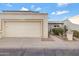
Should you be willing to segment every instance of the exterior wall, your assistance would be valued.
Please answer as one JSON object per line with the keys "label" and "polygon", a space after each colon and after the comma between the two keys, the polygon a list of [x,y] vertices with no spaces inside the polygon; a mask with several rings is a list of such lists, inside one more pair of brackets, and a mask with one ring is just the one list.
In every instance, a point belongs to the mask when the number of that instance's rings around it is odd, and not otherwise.
{"label": "exterior wall", "polygon": [[47,14],[45,17],[44,15],[43,26],[43,38],[48,38],[48,19]]}
{"label": "exterior wall", "polygon": [[[50,32],[50,29],[57,28],[63,28],[63,23],[48,23],[48,29]],[[59,25],[59,27],[54,27],[55,25]]]}
{"label": "exterior wall", "polygon": [[1,30],[1,18],[0,20],[0,32]]}
{"label": "exterior wall", "polygon": [[[6,13],[7,14],[3,13],[1,15],[0,13],[0,17],[2,21],[2,26],[1,24],[2,28],[2,37],[6,36],[5,35],[4,32],[5,34],[4,28],[5,30],[5,21],[41,21],[42,27],[41,31],[42,29],[42,38],[48,38],[48,17],[47,19],[48,15],[46,14],[38,14],[40,13],[36,14],[21,14],[15,13],[17,14],[9,13],[10,14]],[[1,27],[0,26],[0,28],[1,28]]]}
{"label": "exterior wall", "polygon": [[1,18],[0,20],[0,39],[2,35],[2,31],[1,30],[2,30],[1,26],[2,28],[1,22]]}
{"label": "exterior wall", "polygon": [[41,14],[42,15],[38,14],[27,14],[29,15],[25,14],[27,15],[23,14],[11,14],[13,13],[9,14],[7,14],[3,13],[5,14],[0,14],[0,18],[3,19],[11,19],[9,20],[14,19],[14,20],[19,19],[45,19],[44,15],[45,16],[48,14],[43,15]]}

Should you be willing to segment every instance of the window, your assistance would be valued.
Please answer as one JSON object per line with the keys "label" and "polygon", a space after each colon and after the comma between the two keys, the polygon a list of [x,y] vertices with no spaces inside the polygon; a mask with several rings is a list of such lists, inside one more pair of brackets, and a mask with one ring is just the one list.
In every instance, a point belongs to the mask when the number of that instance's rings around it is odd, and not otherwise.
{"label": "window", "polygon": [[59,27],[59,25],[56,26]]}
{"label": "window", "polygon": [[54,27],[59,27],[59,25],[54,25]]}
{"label": "window", "polygon": [[53,26],[56,27],[56,25]]}

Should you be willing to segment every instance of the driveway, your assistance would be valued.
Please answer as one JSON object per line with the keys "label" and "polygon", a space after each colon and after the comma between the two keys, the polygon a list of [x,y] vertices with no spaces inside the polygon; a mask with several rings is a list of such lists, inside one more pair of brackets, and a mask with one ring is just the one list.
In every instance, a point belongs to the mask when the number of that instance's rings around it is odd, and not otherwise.
{"label": "driveway", "polygon": [[69,55],[73,56],[71,55],[76,56],[78,55],[79,57],[79,41],[65,41],[60,39],[55,36],[51,36],[51,37],[46,40],[48,41],[44,40],[46,41],[43,41],[41,39],[31,38],[6,38],[0,39],[0,55],[5,56],[9,56],[7,55],[11,56],[15,56],[13,55],[18,56],[58,56],[63,55],[61,56],[65,55],[69,56]]}
{"label": "driveway", "polygon": [[8,48],[12,49],[10,48],[17,48],[15,49],[22,48],[20,49],[31,48],[44,48],[57,49],[79,49],[79,41],[65,41],[60,39],[55,36],[51,36],[51,37],[47,39],[47,42],[46,40],[44,41],[40,40],[42,39],[36,38],[6,38],[0,39],[0,48],[4,48],[4,49]]}

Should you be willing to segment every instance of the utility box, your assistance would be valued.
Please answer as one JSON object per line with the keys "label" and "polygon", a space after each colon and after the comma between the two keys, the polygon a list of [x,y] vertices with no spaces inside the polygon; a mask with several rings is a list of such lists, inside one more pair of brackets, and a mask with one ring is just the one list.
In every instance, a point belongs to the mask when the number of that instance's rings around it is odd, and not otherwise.
{"label": "utility box", "polygon": [[67,39],[69,40],[73,40],[73,32],[69,30],[67,32]]}

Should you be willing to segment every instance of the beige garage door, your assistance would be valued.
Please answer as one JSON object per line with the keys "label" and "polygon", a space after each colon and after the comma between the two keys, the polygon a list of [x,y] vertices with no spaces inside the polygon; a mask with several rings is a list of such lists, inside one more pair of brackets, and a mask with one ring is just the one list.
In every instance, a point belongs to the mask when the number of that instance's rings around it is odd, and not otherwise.
{"label": "beige garage door", "polygon": [[41,37],[41,23],[39,22],[5,22],[5,37]]}

